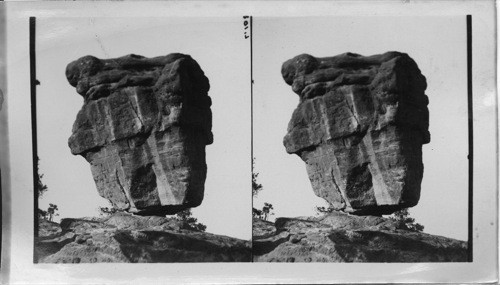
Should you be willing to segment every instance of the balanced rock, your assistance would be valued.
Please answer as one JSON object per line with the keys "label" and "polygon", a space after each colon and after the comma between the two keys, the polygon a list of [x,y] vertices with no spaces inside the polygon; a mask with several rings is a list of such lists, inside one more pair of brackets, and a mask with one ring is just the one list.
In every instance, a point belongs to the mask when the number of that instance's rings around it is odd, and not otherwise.
{"label": "balanced rock", "polygon": [[285,62],[282,67],[282,75],[284,79],[300,97],[300,103],[293,113],[284,142],[287,152],[298,154],[306,164],[306,168],[315,194],[329,202],[334,209],[361,215],[372,214],[376,215],[388,214],[400,209],[416,205],[420,197],[420,186],[423,175],[422,144],[430,142],[428,103],[428,98],[425,94],[426,82],[417,65],[407,54],[396,52],[389,52],[380,55],[366,56],[348,53],[326,58],[316,58],[310,55],[303,54]]}
{"label": "balanced rock", "polygon": [[197,62],[188,55],[180,54],[170,54],[166,56],[150,58],[134,55],[129,55],[119,58],[102,60],[92,56],[86,56],[68,64],[66,71],[66,76],[69,82],[84,99],[84,103],[76,118],[69,143],[72,154],[83,156],[90,164],[93,177],[100,195],[110,201],[116,209],[147,215],[157,215],[172,214],[186,208],[198,206],[202,202],[207,169],[205,157],[205,146],[213,142],[212,128],[211,99],[208,95],[209,82]]}

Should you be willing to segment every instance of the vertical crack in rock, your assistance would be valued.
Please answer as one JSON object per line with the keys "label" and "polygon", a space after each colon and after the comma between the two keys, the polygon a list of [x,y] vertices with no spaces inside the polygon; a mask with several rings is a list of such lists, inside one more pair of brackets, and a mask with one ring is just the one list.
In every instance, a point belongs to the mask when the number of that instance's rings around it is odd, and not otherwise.
{"label": "vertical crack in rock", "polygon": [[358,115],[356,111],[355,110],[352,94],[351,92],[348,96],[347,94],[345,100],[346,100],[346,104],[351,113],[352,117],[356,122],[356,125],[358,129],[358,131],[361,126],[361,124],[357,117]]}
{"label": "vertical crack in rock", "polygon": [[141,124],[141,130],[143,127],[144,129],[146,125],[144,123],[141,118],[140,109],[139,111],[137,97],[134,96],[133,98],[135,99],[135,104],[130,101],[129,102],[132,108],[131,108],[132,110],[135,114],[137,118]]}
{"label": "vertical crack in rock", "polygon": [[288,153],[299,155],[306,164],[306,168],[315,194],[327,200],[334,209],[362,215],[372,215],[389,214],[400,209],[416,205],[420,197],[420,186],[423,174],[422,153],[422,144],[430,142],[428,104],[428,98],[425,94],[426,82],[417,65],[407,54],[396,52],[388,52],[380,55],[364,56],[352,53],[348,53],[326,58],[318,58],[305,54],[294,57],[283,64],[281,72],[285,81],[300,98],[299,104],[293,113],[283,142]]}
{"label": "vertical crack in rock", "polygon": [[129,206],[130,204],[130,209],[137,209],[135,205],[135,204],[130,196],[130,193],[127,191],[125,189],[120,181],[120,176],[118,172],[118,170],[117,168],[115,172],[116,180],[116,181],[120,190],[122,191],[123,195],[127,198],[128,202]]}
{"label": "vertical crack in rock", "polygon": [[331,174],[333,185],[334,183],[334,190],[338,190],[337,191],[340,197],[340,203],[339,201],[340,207],[337,208],[343,210],[347,208],[352,209],[352,207],[349,202],[349,201],[346,196],[346,193],[344,192],[342,186],[341,188],[337,182],[336,183],[335,177],[339,177],[335,175],[332,168]]}
{"label": "vertical crack in rock", "polygon": [[90,163],[93,177],[99,194],[110,201],[117,209],[147,215],[158,215],[173,214],[184,209],[199,206],[203,199],[207,168],[205,156],[205,146],[213,142],[211,104],[211,100],[208,94],[209,82],[197,62],[188,55],[175,53],[164,56],[149,58],[136,55],[129,55],[119,58],[102,60],[91,56],[85,56],[67,65],[66,76],[69,82],[84,99],[84,103],[76,118],[68,144],[73,154],[82,156]]}

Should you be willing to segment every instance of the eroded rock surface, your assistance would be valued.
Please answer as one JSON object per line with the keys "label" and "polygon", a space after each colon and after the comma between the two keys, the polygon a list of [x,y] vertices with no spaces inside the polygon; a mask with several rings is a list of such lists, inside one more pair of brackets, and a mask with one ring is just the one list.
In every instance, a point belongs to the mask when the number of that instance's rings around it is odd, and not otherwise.
{"label": "eroded rock surface", "polygon": [[253,262],[463,262],[467,261],[467,242],[404,229],[395,221],[387,218],[371,216],[355,216],[339,212],[334,212],[321,217],[281,218],[276,219],[275,223],[254,219],[253,232]]}
{"label": "eroded rock surface", "polygon": [[300,97],[300,102],[293,113],[284,142],[287,152],[298,154],[306,164],[306,168],[315,194],[329,202],[334,209],[362,215],[373,214],[388,214],[400,209],[416,205],[420,197],[420,186],[423,175],[422,144],[430,142],[428,103],[428,98],[424,93],[426,86],[426,80],[415,63],[407,54],[396,52],[389,52],[384,54],[365,57],[357,54],[348,53],[326,58],[316,58],[310,55],[303,54],[285,62],[282,67],[282,74],[284,79]]}
{"label": "eroded rock surface", "polygon": [[104,262],[145,263],[168,262],[247,262],[251,261],[251,242],[229,237],[202,232],[187,228],[184,223],[175,219],[155,216],[134,216],[130,214],[119,213],[112,216],[103,218],[63,219],[60,224],[49,222],[40,218],[39,236],[36,240],[36,252],[39,263],[95,263]]}
{"label": "eroded rock surface", "polygon": [[211,100],[208,94],[209,82],[197,62],[188,55],[178,54],[171,54],[166,56],[150,58],[134,55],[129,55],[119,58],[102,60],[89,55],[70,63],[67,67],[66,75],[69,82],[84,99],[84,104],[74,123],[69,145],[73,154],[83,156],[90,164],[93,177],[100,195],[110,201],[116,209],[147,215],[157,215],[172,214],[184,209],[199,206],[203,199],[207,168],[205,158],[205,146],[213,142],[212,128]]}

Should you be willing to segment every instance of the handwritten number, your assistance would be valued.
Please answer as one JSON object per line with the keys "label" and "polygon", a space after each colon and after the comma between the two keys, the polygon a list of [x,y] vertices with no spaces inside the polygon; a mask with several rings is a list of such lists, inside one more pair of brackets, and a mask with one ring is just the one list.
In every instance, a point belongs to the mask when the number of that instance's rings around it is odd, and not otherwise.
{"label": "handwritten number", "polygon": [[248,16],[243,16],[244,22],[243,20],[244,30],[244,38],[246,39],[250,37],[247,31],[249,28],[249,21],[245,19],[247,19],[250,17]]}

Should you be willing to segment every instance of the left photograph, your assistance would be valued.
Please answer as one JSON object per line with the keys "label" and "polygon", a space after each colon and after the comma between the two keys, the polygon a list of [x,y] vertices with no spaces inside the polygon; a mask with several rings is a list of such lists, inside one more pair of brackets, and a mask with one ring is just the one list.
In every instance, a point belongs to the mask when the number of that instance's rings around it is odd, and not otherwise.
{"label": "left photograph", "polygon": [[32,99],[34,120],[33,131],[37,143],[33,158],[37,172],[34,193],[35,204],[34,263],[92,263],[109,262],[128,263],[189,262],[251,262],[251,163],[250,74],[250,41],[244,18],[222,18],[32,18],[30,24],[32,56]]}

